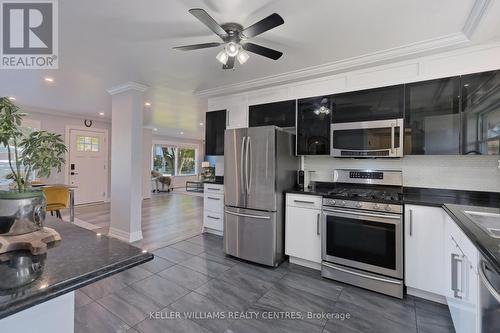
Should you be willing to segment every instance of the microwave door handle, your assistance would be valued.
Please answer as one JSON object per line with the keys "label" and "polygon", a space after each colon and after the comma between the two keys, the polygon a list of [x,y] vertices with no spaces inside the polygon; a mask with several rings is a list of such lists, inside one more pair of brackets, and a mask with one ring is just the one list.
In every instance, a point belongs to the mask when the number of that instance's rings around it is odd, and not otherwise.
{"label": "microwave door handle", "polygon": [[392,123],[391,130],[391,154],[394,154],[395,146],[395,126],[397,125],[393,124]]}

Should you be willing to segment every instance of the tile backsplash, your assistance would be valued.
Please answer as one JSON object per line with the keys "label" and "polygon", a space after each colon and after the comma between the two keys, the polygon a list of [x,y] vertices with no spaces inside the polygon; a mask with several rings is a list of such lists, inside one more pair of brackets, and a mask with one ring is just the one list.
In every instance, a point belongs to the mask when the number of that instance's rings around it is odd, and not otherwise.
{"label": "tile backsplash", "polygon": [[311,176],[313,181],[333,181],[333,169],[371,169],[402,170],[404,186],[415,187],[422,187],[500,192],[500,183],[499,156],[418,156],[414,155],[404,157],[400,159],[350,159],[334,158],[326,156],[305,156],[304,161],[304,169],[316,171]]}

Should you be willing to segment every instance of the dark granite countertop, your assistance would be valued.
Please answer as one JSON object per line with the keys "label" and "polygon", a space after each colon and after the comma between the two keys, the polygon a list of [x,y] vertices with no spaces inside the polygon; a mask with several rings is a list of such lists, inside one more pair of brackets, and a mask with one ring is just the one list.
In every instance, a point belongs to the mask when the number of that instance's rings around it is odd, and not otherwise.
{"label": "dark granite countertop", "polygon": [[222,176],[215,176],[215,180],[213,181],[203,181],[203,183],[211,184],[215,184],[222,185],[224,184],[224,177]]}
{"label": "dark granite countertop", "polygon": [[[500,193],[494,192],[456,190],[425,188],[403,187],[403,204],[410,204],[440,207],[445,209],[457,224],[476,246],[478,250],[495,268],[498,274],[500,274],[500,240],[491,237],[471,220],[463,211],[466,210],[495,213],[500,214]],[[327,193],[319,191],[303,190],[295,188],[284,192],[288,193],[323,196],[326,197]]]}
{"label": "dark granite countertop", "polygon": [[[430,206],[441,207],[445,204],[455,204],[472,206],[491,207],[495,207],[500,208],[500,193],[496,192],[469,191],[463,190],[456,190],[410,187],[403,187],[403,202],[406,204],[410,204]],[[285,191],[285,193],[289,193],[311,195],[329,197],[333,197],[328,195],[327,191],[322,191],[321,188],[316,190],[303,190],[297,188],[293,188]]]}
{"label": "dark granite countertop", "polygon": [[[48,217],[45,222],[45,226],[53,228],[60,233],[62,240],[51,246],[45,255],[34,256],[28,251],[15,251],[0,255],[0,319],[28,308],[77,289],[124,270],[153,259],[153,255],[119,240],[105,236],[99,236],[93,232],[66,222],[62,222],[52,217]],[[22,285],[14,267],[21,262],[30,263],[30,267],[35,267],[35,273],[30,275],[32,282]]]}
{"label": "dark granite countertop", "polygon": [[500,208],[485,207],[471,206],[465,205],[445,204],[443,207],[448,214],[457,224],[460,228],[473,243],[481,254],[494,268],[499,275],[500,273],[500,239],[491,237],[468,216],[464,211],[473,211],[478,212],[500,214]]}
{"label": "dark granite countertop", "polygon": [[403,200],[405,204],[411,204],[431,206],[441,207],[445,204],[451,204],[486,207],[495,207],[500,208],[500,193],[496,192],[471,191],[461,190],[436,189],[430,188],[404,187],[403,192]]}

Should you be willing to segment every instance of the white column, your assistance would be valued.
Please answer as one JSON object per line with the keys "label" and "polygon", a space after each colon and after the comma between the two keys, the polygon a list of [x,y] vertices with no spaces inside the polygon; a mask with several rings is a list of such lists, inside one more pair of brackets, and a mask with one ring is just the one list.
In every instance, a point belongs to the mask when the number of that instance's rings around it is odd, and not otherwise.
{"label": "white column", "polygon": [[109,235],[128,242],[133,242],[142,239],[141,220],[142,201],[143,159],[143,94],[148,87],[137,83],[130,82],[113,88],[107,91],[112,95],[112,115],[111,170],[111,222]]}
{"label": "white column", "polygon": [[147,199],[151,198],[151,190],[152,192],[151,183],[152,158],[152,129],[148,128],[144,128],[143,133],[143,199]]}

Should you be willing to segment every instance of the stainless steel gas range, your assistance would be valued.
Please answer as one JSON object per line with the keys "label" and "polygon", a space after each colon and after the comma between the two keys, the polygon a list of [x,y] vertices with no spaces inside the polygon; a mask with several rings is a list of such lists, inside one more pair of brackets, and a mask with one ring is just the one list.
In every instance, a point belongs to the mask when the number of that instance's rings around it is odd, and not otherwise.
{"label": "stainless steel gas range", "polygon": [[323,200],[322,247],[322,276],[400,298],[403,298],[403,254],[402,177],[402,171],[357,170],[334,170],[334,177],[335,186]]}

